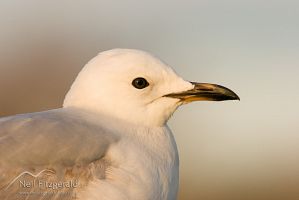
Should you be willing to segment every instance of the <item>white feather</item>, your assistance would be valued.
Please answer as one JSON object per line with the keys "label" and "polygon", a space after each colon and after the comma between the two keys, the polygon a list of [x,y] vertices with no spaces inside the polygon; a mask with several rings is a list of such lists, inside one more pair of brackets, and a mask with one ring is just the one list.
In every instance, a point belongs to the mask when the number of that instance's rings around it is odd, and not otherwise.
{"label": "white feather", "polygon": [[[22,172],[30,170],[36,172],[46,169],[55,170],[56,176],[52,180],[56,181],[77,178],[83,184],[79,187],[68,190],[80,200],[122,200],[126,199],[133,200],[176,200],[179,178],[179,162],[176,144],[172,134],[166,123],[169,118],[180,104],[179,100],[162,97],[166,94],[188,90],[194,87],[188,82],[183,80],[169,67],[158,59],[143,51],[124,49],[116,49],[101,53],[87,64],[79,74],[67,95],[62,108],[43,112],[19,115],[0,119],[0,171],[2,175],[0,179],[0,189],[4,188]],[[136,89],[132,84],[132,80],[138,77],[143,77],[149,82],[149,86],[143,89]],[[15,187],[9,192],[0,190],[0,199],[17,199],[14,194],[22,189]],[[41,195],[27,197],[33,200],[42,199]],[[50,199],[59,199],[56,194]],[[23,179],[30,180],[29,176]]]}

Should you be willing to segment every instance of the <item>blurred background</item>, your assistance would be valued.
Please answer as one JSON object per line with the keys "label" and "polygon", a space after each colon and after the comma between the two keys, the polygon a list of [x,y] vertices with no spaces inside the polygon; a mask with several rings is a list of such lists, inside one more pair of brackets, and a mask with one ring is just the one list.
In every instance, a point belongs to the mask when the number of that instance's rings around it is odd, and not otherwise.
{"label": "blurred background", "polygon": [[117,47],[142,49],[153,53],[170,65],[183,77],[187,80],[216,83],[229,87],[241,97],[241,102],[198,102],[181,107],[170,121],[169,124],[175,134],[180,154],[181,172],[179,200],[299,200],[299,33],[299,1],[283,0],[262,1],[252,0],[237,1],[229,0],[165,1],[125,0],[120,1],[110,0],[82,0],[42,1],[0,0],[0,115],[4,116],[19,113],[38,111],[61,107],[65,95],[77,74],[87,61],[101,51]]}

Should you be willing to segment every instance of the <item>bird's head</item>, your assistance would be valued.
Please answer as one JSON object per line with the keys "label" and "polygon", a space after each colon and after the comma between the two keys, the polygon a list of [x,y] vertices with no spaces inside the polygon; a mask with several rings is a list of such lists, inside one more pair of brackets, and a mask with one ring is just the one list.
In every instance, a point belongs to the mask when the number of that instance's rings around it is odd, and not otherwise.
{"label": "bird's head", "polygon": [[74,107],[92,111],[107,115],[134,123],[147,126],[163,126],[174,112],[180,105],[194,101],[208,100],[211,101],[234,100],[239,98],[234,92],[225,87],[213,84],[189,82],[184,80],[175,73],[171,68],[161,61],[148,53],[139,50],[125,49],[114,49],[101,53],[90,61],[81,71],[73,84],[64,101],[64,107]]}

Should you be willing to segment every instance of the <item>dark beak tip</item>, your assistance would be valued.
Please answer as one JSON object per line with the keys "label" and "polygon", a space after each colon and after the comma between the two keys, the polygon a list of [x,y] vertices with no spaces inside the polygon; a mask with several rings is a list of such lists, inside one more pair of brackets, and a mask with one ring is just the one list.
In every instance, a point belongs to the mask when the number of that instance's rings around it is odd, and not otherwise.
{"label": "dark beak tip", "polygon": [[240,97],[236,94],[234,92],[233,98],[232,96],[232,100],[236,100],[240,101]]}
{"label": "dark beak tip", "polygon": [[231,100],[241,101],[240,100],[240,98],[238,97],[235,98]]}
{"label": "dark beak tip", "polygon": [[240,101],[240,98],[237,94],[233,93],[231,95],[227,96],[227,100],[235,100]]}

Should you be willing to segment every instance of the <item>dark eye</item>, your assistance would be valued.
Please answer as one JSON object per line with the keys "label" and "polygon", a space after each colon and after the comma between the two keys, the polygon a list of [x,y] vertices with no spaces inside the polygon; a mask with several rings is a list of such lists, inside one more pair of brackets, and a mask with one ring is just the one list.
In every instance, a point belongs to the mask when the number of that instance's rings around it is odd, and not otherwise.
{"label": "dark eye", "polygon": [[132,82],[132,84],[135,88],[139,89],[142,89],[148,86],[149,84],[146,79],[145,79],[141,77],[137,77],[139,78],[135,78]]}

